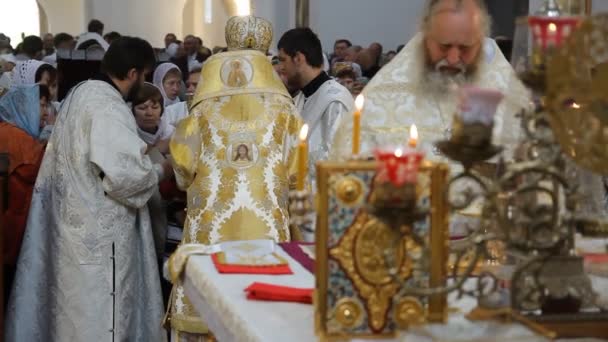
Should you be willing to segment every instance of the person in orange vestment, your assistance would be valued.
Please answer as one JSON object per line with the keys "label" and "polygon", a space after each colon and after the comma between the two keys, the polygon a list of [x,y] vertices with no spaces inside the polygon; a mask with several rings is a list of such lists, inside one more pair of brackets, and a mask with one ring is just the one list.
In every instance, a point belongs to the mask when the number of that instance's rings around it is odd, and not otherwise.
{"label": "person in orange vestment", "polygon": [[9,157],[8,190],[9,196],[7,208],[2,208],[3,232],[3,242],[2,249],[5,271],[5,281],[4,288],[7,298],[10,290],[15,266],[26,225],[33,189],[44,152],[45,145],[37,139],[41,129],[47,124],[47,107],[50,96],[48,88],[43,85],[29,85],[27,86],[14,86],[4,96],[0,97],[0,153],[7,153]]}

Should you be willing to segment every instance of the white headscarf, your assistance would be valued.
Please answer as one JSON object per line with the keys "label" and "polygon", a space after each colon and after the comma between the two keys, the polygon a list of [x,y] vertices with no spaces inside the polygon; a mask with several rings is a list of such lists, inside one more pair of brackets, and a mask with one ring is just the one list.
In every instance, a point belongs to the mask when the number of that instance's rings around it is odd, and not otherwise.
{"label": "white headscarf", "polygon": [[169,99],[165,92],[163,85],[164,78],[169,71],[175,69],[181,72],[178,66],[172,63],[161,63],[156,69],[153,75],[153,84],[160,89],[162,95],[164,99],[164,106],[166,107],[173,104],[180,102],[181,101],[178,96],[174,100]]}
{"label": "white headscarf", "polygon": [[32,85],[37,83],[35,79],[36,73],[41,66],[46,64],[51,65],[41,61],[31,59],[26,61],[20,62],[17,63],[13,70],[12,84],[17,85]]}

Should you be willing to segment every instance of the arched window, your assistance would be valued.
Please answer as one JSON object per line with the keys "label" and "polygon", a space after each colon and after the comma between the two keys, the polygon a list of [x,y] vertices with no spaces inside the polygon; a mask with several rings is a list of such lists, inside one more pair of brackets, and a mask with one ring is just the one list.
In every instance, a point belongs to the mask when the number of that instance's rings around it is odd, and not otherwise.
{"label": "arched window", "polygon": [[31,35],[40,35],[40,17],[38,4],[36,0],[0,0],[0,20],[1,26],[0,31],[11,38],[11,44],[14,49],[22,40],[22,35],[26,36]]}

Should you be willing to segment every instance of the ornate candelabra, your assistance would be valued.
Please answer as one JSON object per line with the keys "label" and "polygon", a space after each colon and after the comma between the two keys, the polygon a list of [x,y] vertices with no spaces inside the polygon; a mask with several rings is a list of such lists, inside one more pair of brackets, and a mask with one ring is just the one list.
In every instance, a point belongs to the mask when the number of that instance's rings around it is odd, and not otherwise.
{"label": "ornate candelabra", "polygon": [[[420,318],[423,306],[441,298],[437,295],[453,292],[478,298],[481,309],[471,314],[470,318],[493,317],[492,311],[507,314],[548,337],[563,336],[583,336],[606,337],[603,327],[608,323],[608,316],[596,303],[596,295],[584,270],[582,257],[575,255],[574,237],[576,232],[593,236],[608,236],[608,224],[598,217],[580,212],[581,194],[577,185],[577,171],[580,166],[601,175],[608,173],[608,95],[608,15],[600,15],[583,20],[577,17],[561,17],[554,1],[547,1],[545,11],[519,22],[513,63],[521,79],[533,92],[533,104],[519,114],[524,137],[516,152],[516,161],[508,163],[498,160],[495,173],[490,175],[478,171],[479,166],[498,155],[504,148],[492,144],[493,111],[501,96],[491,91],[472,88],[464,90],[471,103],[454,118],[451,139],[435,143],[437,147],[446,157],[463,166],[463,171],[452,177],[444,188],[432,188],[432,192],[444,194],[453,215],[481,202],[479,219],[467,237],[450,244],[451,261],[448,275],[453,281],[406,281],[400,263],[406,254],[419,270],[446,266],[443,256],[436,258],[442,246],[432,235],[440,234],[426,221],[433,210],[419,203],[416,181],[395,182],[387,173],[382,154],[375,155],[379,166],[365,205],[367,212],[392,230],[392,247],[383,249],[383,264],[393,282],[403,284],[393,296],[395,320],[401,328],[424,322]],[[489,258],[501,264],[510,261],[513,270],[508,289],[502,289],[496,273],[478,268]],[[309,225],[310,210],[306,193],[293,194],[293,224]],[[336,196],[361,193],[354,188]],[[425,221],[427,229],[416,229]],[[475,274],[474,288],[469,287]]]}

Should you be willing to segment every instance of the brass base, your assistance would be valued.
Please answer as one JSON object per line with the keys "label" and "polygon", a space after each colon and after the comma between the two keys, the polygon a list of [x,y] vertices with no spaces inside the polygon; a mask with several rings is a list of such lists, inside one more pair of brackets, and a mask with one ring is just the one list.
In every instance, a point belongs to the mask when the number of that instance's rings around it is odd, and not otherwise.
{"label": "brass base", "polygon": [[525,317],[550,330],[556,333],[558,338],[595,338],[608,339],[608,312],[598,313],[584,313],[553,315],[526,315]]}
{"label": "brass base", "polygon": [[481,147],[477,147],[458,144],[448,140],[435,142],[435,146],[447,157],[458,162],[462,163],[465,168],[470,168],[473,164],[490,159],[500,153],[503,149],[502,147],[489,144]]}

